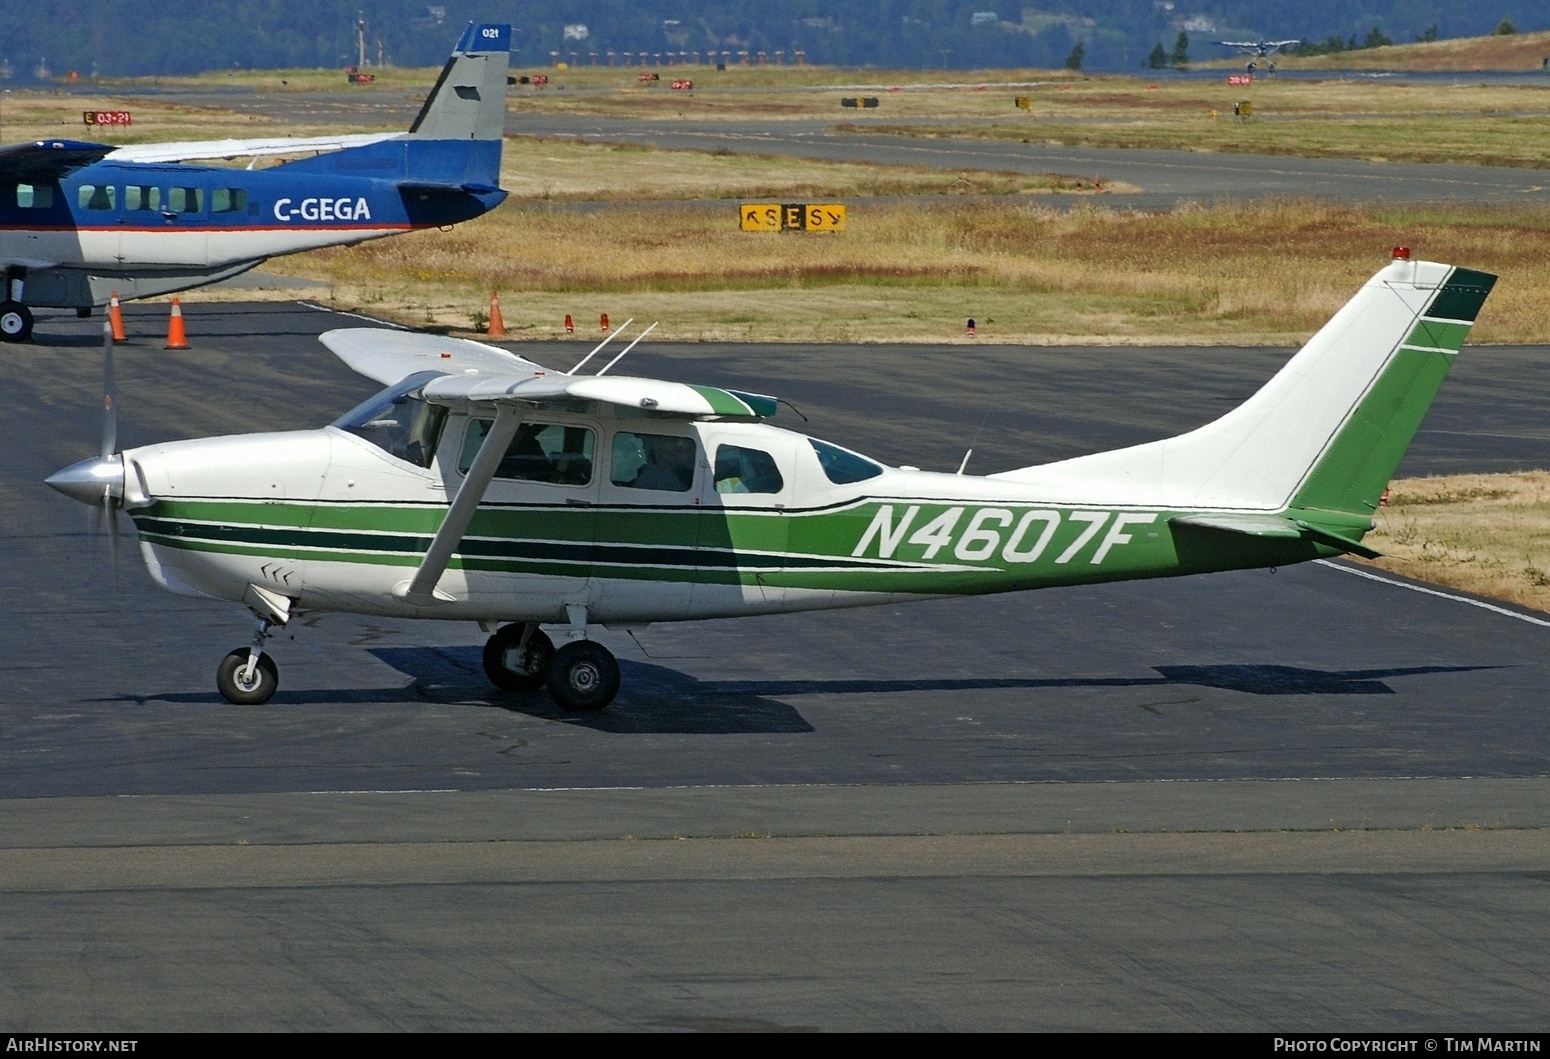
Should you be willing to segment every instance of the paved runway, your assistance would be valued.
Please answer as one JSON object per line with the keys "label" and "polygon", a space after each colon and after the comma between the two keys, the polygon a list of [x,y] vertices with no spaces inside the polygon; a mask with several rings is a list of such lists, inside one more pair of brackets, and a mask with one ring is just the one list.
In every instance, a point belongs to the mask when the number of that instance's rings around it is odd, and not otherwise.
{"label": "paved runway", "polygon": [[[230,708],[213,691],[214,663],[251,633],[245,611],[160,593],[127,547],[116,571],[80,506],[43,488],[40,478],[96,446],[99,323],[61,315],[40,321],[36,345],[6,348],[16,395],[12,444],[0,448],[0,555],[7,614],[0,645],[0,1028],[41,1029],[1056,1029],[1542,1031],[1550,960],[1547,619],[1351,575],[1350,563],[841,612],[604,633],[625,669],[625,692],[602,716],[568,716],[541,697],[497,695],[483,681],[474,626],[325,617],[275,645],[283,688],[265,708]],[[1253,391],[1289,351],[705,346],[638,348],[631,371],[780,393],[810,418],[786,424],[895,462],[953,468],[973,436],[978,472],[1163,436],[1213,417]],[[163,352],[158,307],[130,307],[133,342],[119,354],[121,442],[323,423],[371,391],[312,340],[323,329],[359,322],[292,304],[199,305],[186,307],[193,352]],[[1467,347],[1401,473],[1550,466],[1550,349]],[[564,368],[580,343],[527,346],[525,355]]]}

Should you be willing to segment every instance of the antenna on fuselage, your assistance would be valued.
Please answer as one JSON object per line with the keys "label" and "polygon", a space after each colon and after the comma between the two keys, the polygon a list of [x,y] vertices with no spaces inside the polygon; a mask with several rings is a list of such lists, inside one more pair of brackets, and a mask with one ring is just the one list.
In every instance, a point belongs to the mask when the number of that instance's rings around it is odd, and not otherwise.
{"label": "antenna on fuselage", "polygon": [[655,322],[648,327],[606,365],[596,373],[598,377],[603,375],[626,355],[659,324]]}
{"label": "antenna on fuselage", "polygon": [[973,448],[982,432],[988,420],[991,410],[987,410],[975,435],[961,462],[956,474],[962,476],[973,453]]}
{"label": "antenna on fuselage", "polygon": [[633,318],[630,318],[607,336],[567,373],[573,375],[586,363],[602,349],[615,337],[633,322]]}

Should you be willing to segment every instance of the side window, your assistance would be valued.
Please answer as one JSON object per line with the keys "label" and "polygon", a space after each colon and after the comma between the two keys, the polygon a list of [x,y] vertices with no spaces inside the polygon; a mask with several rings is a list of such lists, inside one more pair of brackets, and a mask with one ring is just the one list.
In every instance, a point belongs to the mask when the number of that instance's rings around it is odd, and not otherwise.
{"label": "side window", "polygon": [[109,185],[103,185],[81,184],[78,190],[78,205],[84,209],[105,211],[114,209],[116,204],[116,187]]}
{"label": "side window", "polygon": [[211,213],[224,213],[245,211],[247,207],[247,197],[245,189],[235,188],[217,188],[212,190],[211,197]]}
{"label": "side window", "polygon": [[179,213],[199,213],[202,209],[202,192],[200,188],[182,187],[173,187],[168,189],[167,198],[167,209],[172,212]]}
{"label": "side window", "polygon": [[124,200],[126,210],[143,210],[152,211],[160,209],[161,193],[160,188],[153,186],[146,186],[126,185]]}
{"label": "side window", "polygon": [[610,480],[614,485],[634,489],[683,492],[692,488],[695,468],[696,444],[692,438],[675,436],[621,432],[614,435],[610,467]]}
{"label": "side window", "polygon": [[772,456],[761,450],[721,444],[717,449],[715,465],[715,490],[719,493],[779,493],[784,485],[782,476]]}
{"label": "side window", "polygon": [[[590,428],[533,422],[520,425],[496,472],[496,477],[553,484],[579,486],[591,483],[595,436]],[[492,424],[492,420],[471,420],[467,429],[458,468],[465,474],[473,462]]]}
{"label": "side window", "polygon": [[15,189],[16,205],[21,208],[33,208],[44,209],[53,206],[53,185],[37,185],[18,183]]}

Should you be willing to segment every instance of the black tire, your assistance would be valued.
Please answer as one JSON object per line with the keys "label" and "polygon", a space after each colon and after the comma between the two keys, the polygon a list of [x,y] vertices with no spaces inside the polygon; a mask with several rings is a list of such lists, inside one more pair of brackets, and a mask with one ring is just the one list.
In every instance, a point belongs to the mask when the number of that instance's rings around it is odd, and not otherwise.
{"label": "black tire", "polygon": [[260,654],[250,683],[244,683],[239,675],[247,665],[250,653],[249,648],[236,648],[223,659],[218,667],[216,680],[218,690],[227,701],[236,705],[257,705],[268,701],[278,688],[278,672],[276,664],[266,653]]}
{"label": "black tire", "polygon": [[11,342],[26,342],[32,335],[34,324],[33,314],[25,305],[14,301],[0,302],[0,341]]}
{"label": "black tire", "polygon": [[542,686],[555,649],[549,636],[540,629],[534,628],[522,657],[518,657],[517,651],[525,626],[519,623],[505,626],[488,638],[483,651],[483,666],[489,680],[498,688],[509,691],[532,691]]}
{"label": "black tire", "polygon": [[592,641],[580,640],[568,643],[557,650],[549,666],[546,683],[551,698],[564,709],[577,712],[589,712],[603,709],[613,700],[620,687],[620,674],[617,661],[607,649]]}

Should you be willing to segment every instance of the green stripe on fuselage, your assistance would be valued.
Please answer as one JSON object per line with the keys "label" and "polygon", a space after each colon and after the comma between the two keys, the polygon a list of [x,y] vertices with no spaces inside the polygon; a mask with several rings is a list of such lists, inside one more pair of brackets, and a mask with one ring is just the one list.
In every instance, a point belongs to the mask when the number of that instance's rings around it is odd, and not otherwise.
{"label": "green stripe on fuselage", "polygon": [[[982,593],[1292,563],[1338,552],[1307,541],[1204,532],[1168,524],[1175,512],[1057,508],[948,501],[863,499],[837,508],[784,512],[687,507],[676,511],[596,509],[591,522],[560,520],[553,509],[481,511],[483,523],[462,545],[451,567],[516,574],[743,585],[825,591],[921,594]],[[429,542],[422,509],[376,506],[356,508],[361,523],[369,511],[374,532],[306,525],[306,505],[176,502],[134,512],[144,537],[158,546],[194,551],[404,568],[418,565]],[[244,515],[245,521],[218,520],[216,513]]]}

